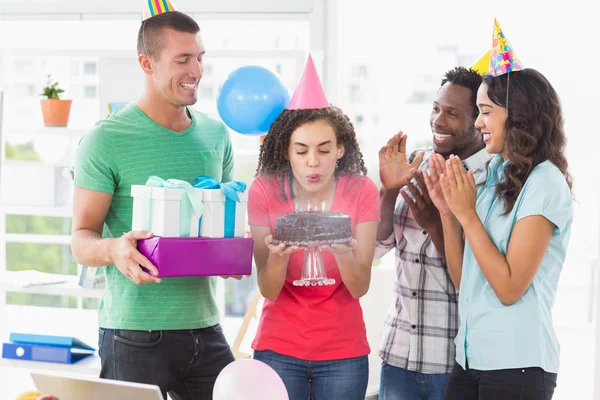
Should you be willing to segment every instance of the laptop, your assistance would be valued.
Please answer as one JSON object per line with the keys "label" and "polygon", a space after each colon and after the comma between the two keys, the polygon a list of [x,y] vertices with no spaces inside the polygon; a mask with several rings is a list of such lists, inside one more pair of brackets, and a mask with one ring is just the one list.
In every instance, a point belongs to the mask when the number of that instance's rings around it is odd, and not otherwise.
{"label": "laptop", "polygon": [[164,400],[161,392],[158,386],[145,384],[118,381],[85,376],[69,375],[41,372],[31,372],[31,376],[33,380],[37,390],[43,393],[53,395],[61,400],[104,400],[108,399],[115,400]]}

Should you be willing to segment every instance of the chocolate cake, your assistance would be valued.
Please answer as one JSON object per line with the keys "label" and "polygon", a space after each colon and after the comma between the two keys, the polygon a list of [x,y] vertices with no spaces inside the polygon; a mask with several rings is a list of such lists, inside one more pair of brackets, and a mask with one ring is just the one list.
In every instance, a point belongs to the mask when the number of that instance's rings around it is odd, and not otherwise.
{"label": "chocolate cake", "polygon": [[284,243],[287,245],[316,245],[340,243],[347,243],[352,239],[351,218],[347,215],[339,212],[319,211],[304,211],[277,217],[273,243],[275,244]]}

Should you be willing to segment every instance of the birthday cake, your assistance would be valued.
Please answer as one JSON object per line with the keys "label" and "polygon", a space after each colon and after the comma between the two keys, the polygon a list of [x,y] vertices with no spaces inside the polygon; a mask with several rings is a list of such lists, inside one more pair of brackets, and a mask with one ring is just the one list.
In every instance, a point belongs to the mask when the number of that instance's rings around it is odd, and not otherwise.
{"label": "birthday cake", "polygon": [[319,211],[304,211],[277,217],[273,243],[278,244],[283,243],[287,245],[316,245],[342,243],[347,243],[352,239],[351,218],[347,215],[339,212]]}

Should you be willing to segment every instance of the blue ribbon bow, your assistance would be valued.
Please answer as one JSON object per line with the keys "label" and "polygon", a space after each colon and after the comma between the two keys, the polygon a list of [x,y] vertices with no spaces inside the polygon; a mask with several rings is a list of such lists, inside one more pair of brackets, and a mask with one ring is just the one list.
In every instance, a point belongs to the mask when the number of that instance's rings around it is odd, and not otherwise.
{"label": "blue ribbon bow", "polygon": [[240,181],[220,182],[209,176],[198,176],[194,182],[194,187],[200,189],[220,189],[225,197],[224,237],[234,237],[235,231],[235,223],[236,203],[240,203],[238,192],[244,193],[246,189],[246,184]]}

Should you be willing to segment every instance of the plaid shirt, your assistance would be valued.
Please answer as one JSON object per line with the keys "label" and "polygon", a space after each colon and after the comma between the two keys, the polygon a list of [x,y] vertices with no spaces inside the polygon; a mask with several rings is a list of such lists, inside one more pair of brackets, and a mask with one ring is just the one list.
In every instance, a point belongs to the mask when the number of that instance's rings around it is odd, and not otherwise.
{"label": "plaid shirt", "polygon": [[[458,294],[449,276],[445,262],[438,252],[428,234],[418,225],[403,198],[399,194],[394,213],[393,233],[387,240],[377,242],[376,256],[378,259],[394,247],[396,251],[396,266],[397,279],[395,287],[395,299],[384,324],[379,352],[380,356],[387,364],[409,370],[429,374],[449,374],[454,363],[455,355],[454,339],[458,331],[459,321],[457,304]],[[484,149],[463,161],[466,170],[472,170],[477,184],[484,182],[490,157]],[[429,159],[433,151],[428,149],[418,169],[429,170]]]}

